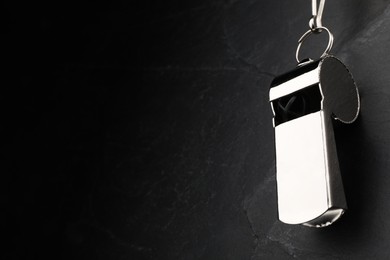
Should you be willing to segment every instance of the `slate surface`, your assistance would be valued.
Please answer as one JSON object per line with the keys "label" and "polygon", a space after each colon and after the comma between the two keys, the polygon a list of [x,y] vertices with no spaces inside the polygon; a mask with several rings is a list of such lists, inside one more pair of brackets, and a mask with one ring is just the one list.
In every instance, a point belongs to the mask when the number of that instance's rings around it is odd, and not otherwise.
{"label": "slate surface", "polygon": [[[327,1],[323,22],[335,35],[335,44],[332,52],[350,68],[360,89],[362,106],[360,118],[354,125],[336,127],[340,160],[349,210],[339,222],[323,230],[285,225],[277,221],[277,214],[273,131],[268,96],[269,85],[273,77],[296,66],[294,57],[297,39],[307,30],[311,11],[310,0],[210,1],[169,1],[133,3],[129,1],[101,4],[91,3],[5,4],[6,21],[3,33],[6,70],[1,99],[5,105],[2,129],[4,133],[2,197],[2,228],[7,242],[1,254],[3,259],[182,259],[390,259],[390,130],[390,50],[390,4],[383,0],[359,0]],[[322,34],[304,47],[302,56],[316,56],[322,51],[316,44],[327,40]]]}

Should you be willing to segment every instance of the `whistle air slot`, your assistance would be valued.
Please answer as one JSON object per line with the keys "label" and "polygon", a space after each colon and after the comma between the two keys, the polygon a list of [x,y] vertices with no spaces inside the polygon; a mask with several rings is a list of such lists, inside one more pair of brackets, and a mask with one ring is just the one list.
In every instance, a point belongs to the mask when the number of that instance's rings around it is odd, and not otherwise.
{"label": "whistle air slot", "polygon": [[316,112],[321,110],[321,106],[322,96],[318,84],[310,86],[282,97],[273,101],[272,102],[273,109],[275,112],[275,126],[306,115],[312,113]]}

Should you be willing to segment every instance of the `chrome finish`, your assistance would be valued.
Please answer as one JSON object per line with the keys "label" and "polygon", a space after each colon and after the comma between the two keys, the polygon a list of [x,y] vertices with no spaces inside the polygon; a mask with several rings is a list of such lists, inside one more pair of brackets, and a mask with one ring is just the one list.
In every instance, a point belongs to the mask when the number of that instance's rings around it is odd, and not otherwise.
{"label": "chrome finish", "polygon": [[321,33],[322,31],[326,31],[328,34],[329,38],[327,46],[320,58],[322,58],[329,54],[333,46],[333,39],[334,41],[333,34],[325,27],[321,27],[316,27],[316,30],[309,30],[303,34],[299,40],[298,41],[298,46],[296,52],[296,59],[298,63],[302,63],[301,62],[299,58],[299,52],[301,47],[303,43],[308,37],[314,33]]}
{"label": "chrome finish", "polygon": [[323,29],[322,26],[322,16],[324,8],[325,2],[325,0],[320,0],[319,6],[317,10],[317,0],[312,0],[312,17],[309,22],[309,25],[312,31],[319,31],[319,32]]}
{"label": "chrome finish", "polygon": [[273,120],[275,132],[278,207],[280,221],[289,224],[301,224],[313,227],[323,227],[331,224],[339,218],[347,208],[338,160],[332,121],[336,120],[346,123],[351,123],[357,118],[360,108],[359,94],[352,77],[345,65],[333,56],[325,56],[319,60],[306,63],[292,71],[274,79],[270,91],[270,101],[274,116]]}

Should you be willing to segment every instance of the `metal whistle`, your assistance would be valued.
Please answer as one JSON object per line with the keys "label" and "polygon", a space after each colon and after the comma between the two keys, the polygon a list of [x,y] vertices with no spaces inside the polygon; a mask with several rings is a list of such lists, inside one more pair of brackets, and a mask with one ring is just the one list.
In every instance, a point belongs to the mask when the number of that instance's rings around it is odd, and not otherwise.
{"label": "metal whistle", "polygon": [[310,61],[299,64],[297,68],[274,79],[269,92],[271,105],[273,113],[273,123],[275,130],[276,160],[276,171],[279,221],[289,224],[302,224],[306,226],[317,227],[328,226],[341,217],[347,207],[342,180],[340,172],[332,121],[336,120],[346,123],[351,123],[356,120],[360,109],[360,102],[359,93],[351,74],[342,62],[333,56],[328,55],[316,61]]}

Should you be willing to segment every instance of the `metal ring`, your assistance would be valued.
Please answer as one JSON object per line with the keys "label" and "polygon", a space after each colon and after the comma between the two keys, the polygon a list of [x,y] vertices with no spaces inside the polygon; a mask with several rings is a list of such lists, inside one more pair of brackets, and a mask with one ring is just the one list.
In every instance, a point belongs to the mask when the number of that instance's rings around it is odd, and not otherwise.
{"label": "metal ring", "polygon": [[300,49],[303,43],[308,37],[314,33],[320,33],[324,30],[327,32],[329,37],[328,44],[325,50],[321,56],[319,57],[322,58],[327,55],[330,51],[333,45],[333,36],[331,32],[325,27],[318,27],[314,29],[316,30],[311,30],[311,29],[304,33],[300,39],[298,41],[298,46],[296,52],[296,59],[298,63],[300,63],[299,54]]}

